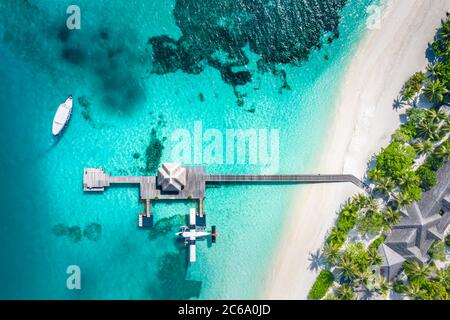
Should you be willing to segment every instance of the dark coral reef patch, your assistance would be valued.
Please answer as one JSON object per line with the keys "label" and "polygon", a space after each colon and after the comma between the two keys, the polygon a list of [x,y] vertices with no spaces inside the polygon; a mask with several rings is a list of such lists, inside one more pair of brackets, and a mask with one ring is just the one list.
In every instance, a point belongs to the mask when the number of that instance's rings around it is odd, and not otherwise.
{"label": "dark coral reef patch", "polygon": [[97,241],[100,239],[101,233],[102,228],[100,224],[95,223],[91,223],[84,228],[84,230],[79,226],[68,226],[64,224],[58,224],[53,227],[52,232],[57,236],[67,236],[71,241],[76,243],[82,240],[83,236],[92,241]]}
{"label": "dark coral reef patch", "polygon": [[[253,75],[251,71],[239,68],[246,67],[250,60],[243,49],[247,47],[260,58],[256,62],[259,72],[266,72],[281,64],[291,64],[298,65],[307,58],[311,50],[321,48],[321,37],[325,34],[329,34],[328,43],[338,36],[339,13],[347,0],[307,0],[303,1],[291,0],[214,0],[206,2],[195,0],[176,0],[173,15],[183,35],[178,39],[173,39],[166,35],[155,36],[148,40],[153,49],[153,73],[163,74],[180,70],[192,74],[199,74],[208,65],[220,71],[223,81],[233,86],[237,94],[236,86],[244,85],[252,81]],[[289,89],[286,79],[286,74],[275,72],[283,81],[282,89]],[[243,99],[236,94],[241,105]]]}

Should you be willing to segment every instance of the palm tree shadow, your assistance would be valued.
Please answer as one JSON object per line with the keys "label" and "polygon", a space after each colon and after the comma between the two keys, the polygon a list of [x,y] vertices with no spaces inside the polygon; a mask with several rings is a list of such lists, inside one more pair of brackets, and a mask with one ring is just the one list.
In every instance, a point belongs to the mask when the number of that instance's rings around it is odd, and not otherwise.
{"label": "palm tree shadow", "polygon": [[401,97],[398,97],[394,99],[392,106],[394,110],[399,110],[404,106],[404,102]]}
{"label": "palm tree shadow", "polygon": [[308,260],[311,262],[309,266],[309,269],[313,271],[318,271],[318,270],[323,268],[324,267],[326,262],[324,257],[319,248],[316,252],[310,252]]}

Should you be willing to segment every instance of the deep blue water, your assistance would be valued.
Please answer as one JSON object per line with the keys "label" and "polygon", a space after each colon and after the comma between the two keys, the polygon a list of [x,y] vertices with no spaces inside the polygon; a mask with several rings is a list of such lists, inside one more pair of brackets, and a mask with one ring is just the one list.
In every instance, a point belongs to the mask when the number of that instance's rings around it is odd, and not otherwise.
{"label": "deep blue water", "polygon": [[[111,174],[152,174],[161,161],[174,161],[172,151],[176,145],[171,136],[179,129],[186,129],[193,134],[195,123],[201,122],[204,130],[215,129],[224,135],[227,129],[279,130],[279,166],[275,172],[294,173],[314,170],[314,158],[322,140],[345,67],[365,29],[366,9],[373,1],[214,1],[200,7],[197,1],[78,1],[81,11],[81,30],[66,31],[66,9],[72,2],[59,0],[12,1],[0,0],[0,204],[0,298],[77,299],[256,298],[263,283],[266,269],[282,227],[285,209],[292,187],[279,185],[233,186],[208,189],[205,207],[210,225],[217,225],[220,235],[217,244],[198,243],[197,264],[188,266],[184,247],[174,241],[174,235],[193,203],[156,203],[153,208],[158,226],[153,230],[137,230],[137,213],[145,208],[138,200],[138,190],[134,188],[111,188],[102,194],[82,194],[83,167],[102,167]],[[51,137],[51,123],[56,107],[70,94],[74,95],[74,111],[69,125],[60,139]],[[263,164],[196,163],[193,158],[189,164],[205,164],[210,173],[265,173]],[[66,267],[78,264],[82,274],[82,290],[67,290]],[[89,226],[101,226],[93,241],[82,232]],[[274,21],[283,27],[274,28]]]}

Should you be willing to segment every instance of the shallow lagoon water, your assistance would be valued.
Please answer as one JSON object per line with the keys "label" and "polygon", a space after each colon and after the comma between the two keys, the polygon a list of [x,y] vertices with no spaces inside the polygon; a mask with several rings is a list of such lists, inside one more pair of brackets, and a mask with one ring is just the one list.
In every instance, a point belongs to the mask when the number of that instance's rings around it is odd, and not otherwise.
{"label": "shallow lagoon water", "polygon": [[[69,1],[5,2],[0,3],[0,40],[0,194],[2,222],[0,232],[0,298],[125,299],[205,298],[257,298],[268,263],[273,256],[273,249],[280,236],[285,209],[292,187],[287,185],[236,185],[208,189],[205,204],[209,225],[217,225],[220,235],[216,245],[199,241],[196,264],[188,266],[184,246],[174,240],[174,235],[192,204],[188,202],[155,202],[152,207],[158,225],[154,231],[138,230],[137,214],[145,208],[138,200],[138,189],[114,187],[101,194],[82,194],[82,173],[84,167],[102,167],[111,174],[145,174],[149,169],[146,159],[147,146],[163,145],[160,160],[152,147],[150,158],[157,162],[172,161],[171,151],[175,145],[170,136],[177,129],[184,128],[192,132],[196,121],[201,121],[204,129],[278,129],[280,136],[280,173],[297,173],[314,171],[314,161],[328,123],[341,78],[351,55],[365,30],[366,9],[372,1],[348,1],[341,13],[338,38],[329,45],[325,39],[320,50],[315,49],[299,66],[278,64],[277,68],[284,70],[291,90],[280,90],[283,81],[276,74],[257,72],[256,56],[247,45],[244,49],[250,60],[247,68],[253,72],[253,81],[237,88],[245,97],[244,106],[238,106],[232,86],[224,82],[218,69],[207,66],[199,74],[189,74],[180,70],[162,75],[151,73],[152,61],[148,38],[164,34],[177,40],[181,35],[172,13],[176,1],[129,1],[126,6],[120,1],[97,2],[79,1],[82,12],[82,28],[67,35],[63,30]],[[56,106],[69,94],[74,94],[75,106],[71,121],[60,139],[54,139],[49,132]],[[261,173],[264,168],[260,165],[241,165],[213,164],[206,169],[211,173]],[[55,232],[57,224],[81,230],[94,223],[102,226],[99,238],[93,241],[75,231],[72,236]],[[82,273],[82,290],[66,289],[66,268],[70,265],[79,265]]]}

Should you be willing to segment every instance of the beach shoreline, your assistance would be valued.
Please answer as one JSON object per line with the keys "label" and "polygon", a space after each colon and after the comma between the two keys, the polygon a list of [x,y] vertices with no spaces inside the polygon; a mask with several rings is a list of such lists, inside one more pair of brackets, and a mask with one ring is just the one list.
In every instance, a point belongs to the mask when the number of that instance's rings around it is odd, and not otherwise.
{"label": "beach shoreline", "polygon": [[[379,27],[367,31],[356,50],[343,78],[339,94],[334,107],[331,124],[324,140],[314,173],[347,173],[362,178],[372,156],[388,143],[391,135],[400,124],[400,116],[402,110],[393,109],[393,104],[406,80],[416,71],[424,70],[427,64],[426,50],[448,9],[446,0],[418,0],[412,1],[392,0],[387,2],[382,12]],[[352,195],[361,191],[349,184],[328,184],[296,187],[289,204],[282,236],[274,254],[273,263],[268,267],[264,290],[259,298],[270,299],[305,299],[319,271],[314,266],[313,256],[317,255],[324,242],[327,233],[334,224],[340,204]]]}

